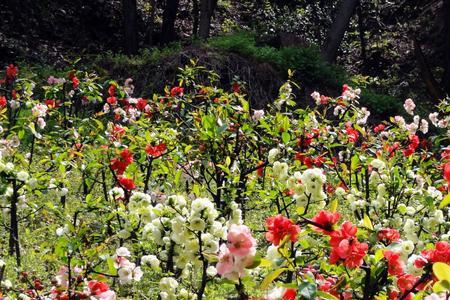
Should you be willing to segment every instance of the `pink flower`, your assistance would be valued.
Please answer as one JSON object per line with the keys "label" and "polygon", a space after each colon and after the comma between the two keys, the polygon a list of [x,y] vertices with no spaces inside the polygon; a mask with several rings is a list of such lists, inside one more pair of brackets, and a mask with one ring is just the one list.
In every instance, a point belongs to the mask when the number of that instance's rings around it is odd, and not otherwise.
{"label": "pink flower", "polygon": [[113,291],[110,290],[106,291],[96,296],[101,300],[114,300],[118,299],[116,297],[116,293]]}
{"label": "pink flower", "polygon": [[252,248],[256,246],[256,241],[251,235],[251,233],[248,227],[244,225],[240,225],[232,224],[228,232],[227,239],[227,244],[230,252],[237,256],[246,256],[251,252]]}
{"label": "pink flower", "polygon": [[220,275],[224,275],[232,272],[234,267],[234,260],[233,256],[230,252],[226,244],[222,244],[220,247],[219,257],[219,261],[216,266],[217,272]]}
{"label": "pink flower", "polygon": [[407,99],[406,99],[403,106],[407,113],[411,115],[413,115],[413,112],[416,106],[413,100],[409,98]]}

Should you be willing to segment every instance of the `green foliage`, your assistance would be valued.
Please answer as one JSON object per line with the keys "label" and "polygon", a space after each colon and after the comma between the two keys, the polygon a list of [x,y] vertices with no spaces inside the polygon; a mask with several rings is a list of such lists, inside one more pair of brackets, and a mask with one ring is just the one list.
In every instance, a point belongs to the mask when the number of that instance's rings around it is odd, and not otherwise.
{"label": "green foliage", "polygon": [[393,115],[402,112],[402,102],[398,98],[385,94],[378,93],[373,90],[363,90],[361,97],[361,104],[366,106],[376,115]]}
{"label": "green foliage", "polygon": [[343,70],[335,66],[330,65],[323,60],[317,47],[286,47],[278,49],[270,46],[258,45],[256,39],[252,34],[245,32],[238,33],[219,37],[211,39],[209,43],[211,47],[226,51],[234,52],[252,57],[260,61],[267,62],[274,64],[281,73],[285,74],[286,70],[291,69],[295,71],[295,80],[304,84],[313,85],[319,83],[333,87],[339,86],[346,82],[347,76]]}

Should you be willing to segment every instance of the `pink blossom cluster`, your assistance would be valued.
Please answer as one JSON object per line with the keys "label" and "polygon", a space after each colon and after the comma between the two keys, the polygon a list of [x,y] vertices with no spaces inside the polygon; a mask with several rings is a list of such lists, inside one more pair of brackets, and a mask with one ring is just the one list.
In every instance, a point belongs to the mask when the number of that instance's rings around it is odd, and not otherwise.
{"label": "pink blossom cluster", "polygon": [[216,266],[218,274],[222,275],[222,276],[231,280],[236,280],[244,274],[244,269],[252,264],[256,251],[256,240],[252,237],[250,229],[244,225],[240,225],[232,224],[227,235],[227,243],[221,244],[219,251],[219,261]]}

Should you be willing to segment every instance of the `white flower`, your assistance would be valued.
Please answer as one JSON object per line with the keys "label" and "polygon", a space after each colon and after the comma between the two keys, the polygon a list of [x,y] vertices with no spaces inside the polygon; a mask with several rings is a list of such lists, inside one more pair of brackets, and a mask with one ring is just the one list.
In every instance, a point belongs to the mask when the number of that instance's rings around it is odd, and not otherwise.
{"label": "white flower", "polygon": [[130,251],[125,247],[121,247],[116,250],[116,254],[117,256],[126,257],[130,257],[131,255]]}
{"label": "white flower", "polygon": [[206,225],[205,221],[201,218],[199,217],[197,217],[190,220],[190,226],[191,230],[198,231],[202,231],[204,230]]}
{"label": "white flower", "polygon": [[160,262],[158,258],[154,255],[144,255],[146,256],[142,256],[141,261],[144,264],[149,265],[154,269],[159,268],[160,264]]}
{"label": "white flower", "polygon": [[317,104],[315,105],[320,105],[321,103],[321,97],[320,93],[319,93],[316,91],[314,91],[311,95],[311,96],[315,102]]}
{"label": "white flower", "polygon": [[438,112],[434,112],[429,114],[429,118],[432,123],[434,126],[438,126],[439,119],[438,118],[439,113]]}
{"label": "white flower", "polygon": [[265,114],[264,111],[265,110],[255,110],[253,114],[253,120],[257,121],[263,118]]}
{"label": "white flower", "polygon": [[6,279],[7,280],[1,281],[1,284],[0,285],[6,289],[8,289],[12,288],[12,282],[10,280]]}
{"label": "white flower", "polygon": [[32,112],[33,116],[38,117],[45,117],[48,107],[44,104],[38,104],[32,108]]}
{"label": "white flower", "polygon": [[408,114],[413,115],[413,112],[416,106],[413,100],[409,98],[407,99],[406,99],[403,106],[405,110]]}
{"label": "white flower", "polygon": [[429,127],[429,126],[428,122],[424,119],[422,119],[421,121],[420,128],[420,132],[421,130],[424,134],[428,133]]}
{"label": "white flower", "polygon": [[402,247],[402,253],[406,254],[407,255],[411,254],[414,250],[414,243],[412,241],[408,240],[407,241],[403,241],[401,245]]}
{"label": "white flower", "polygon": [[124,197],[125,195],[124,190],[122,188],[118,187],[114,187],[109,191],[109,195],[114,199],[119,199]]}
{"label": "white flower", "polygon": [[162,292],[165,292],[169,294],[174,294],[178,286],[178,284],[177,280],[172,277],[165,277],[161,279],[159,283],[159,287]]}
{"label": "white flower", "polygon": [[286,179],[284,178],[288,177],[288,167],[287,163],[280,163],[279,161],[275,161],[273,165],[273,170],[274,176],[281,180]]}
{"label": "white flower", "polygon": [[119,269],[118,272],[120,283],[125,284],[131,282],[133,278],[133,271],[131,267],[123,267]]}
{"label": "white flower", "polygon": [[213,266],[209,266],[206,271],[207,275],[211,277],[214,277],[217,273],[217,269]]}
{"label": "white flower", "polygon": [[270,300],[277,300],[282,299],[284,292],[285,289],[282,287],[277,287],[269,291],[265,299]]}
{"label": "white flower", "polygon": [[19,171],[17,174],[17,179],[20,181],[24,182],[28,180],[29,178],[29,174],[25,171]]}
{"label": "white flower", "polygon": [[1,258],[0,261],[0,268],[4,267],[6,264]]}
{"label": "white flower", "polygon": [[273,164],[275,161],[276,157],[279,153],[279,150],[276,148],[269,150],[268,159],[269,163]]}
{"label": "white flower", "polygon": [[37,124],[40,129],[44,129],[46,127],[46,123],[45,120],[41,117],[40,116],[37,120]]}
{"label": "white flower", "polygon": [[382,161],[378,159],[375,159],[370,163],[372,167],[377,169],[380,170],[384,169],[385,167],[385,163]]}

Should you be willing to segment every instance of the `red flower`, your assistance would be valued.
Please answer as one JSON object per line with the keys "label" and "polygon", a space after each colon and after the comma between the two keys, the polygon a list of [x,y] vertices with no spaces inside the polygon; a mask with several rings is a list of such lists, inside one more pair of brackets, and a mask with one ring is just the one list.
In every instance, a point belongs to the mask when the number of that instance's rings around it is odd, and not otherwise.
{"label": "red flower", "polygon": [[385,125],[384,124],[380,124],[376,126],[375,125],[374,132],[377,133],[378,133],[384,130],[385,129]]}
{"label": "red flower", "polygon": [[260,177],[263,177],[264,169],[264,162],[259,162],[257,166],[258,167],[256,171],[257,171],[257,175]]}
{"label": "red flower", "polygon": [[18,72],[18,68],[12,64],[11,64],[7,67],[6,72],[6,78],[10,80],[14,79],[17,76]]}
{"label": "red flower", "polygon": [[314,222],[321,226],[315,226],[315,230],[322,233],[329,235],[334,231],[334,226],[339,220],[341,216],[338,212],[330,212],[322,210],[312,218],[313,223]]}
{"label": "red flower", "polygon": [[183,96],[184,90],[184,88],[177,86],[172,88],[170,93],[172,97],[179,96]]}
{"label": "red flower", "polygon": [[72,81],[73,89],[77,89],[79,85],[79,79],[75,76],[74,75],[71,79]]}
{"label": "red flower", "polygon": [[450,162],[447,162],[444,166],[443,171],[444,169],[444,178],[447,182],[447,185],[448,183],[450,187]]}
{"label": "red flower", "polygon": [[363,262],[363,259],[366,254],[368,250],[368,244],[364,243],[360,243],[356,238],[352,239],[345,239],[340,242],[338,246],[333,248],[330,257],[330,262],[335,265],[339,260],[343,260],[344,266],[351,268],[355,268],[361,266]]}
{"label": "red flower", "polygon": [[122,175],[125,171],[129,164],[130,165],[133,161],[133,155],[128,149],[124,149],[120,154],[120,158],[113,158],[111,161],[111,169],[115,171],[117,175]]}
{"label": "red flower", "polygon": [[334,231],[333,230],[330,241],[330,245],[333,247],[337,247],[342,240],[344,239],[348,239],[355,238],[356,236],[357,231],[357,227],[349,221],[345,221],[341,226],[340,230]]}
{"label": "red flower", "polygon": [[348,141],[352,143],[353,143],[357,141],[359,136],[359,132],[350,126],[349,125],[346,129],[346,132],[348,136]]}
{"label": "red flower", "polygon": [[297,293],[297,289],[293,288],[287,288],[284,293],[282,299],[285,300],[295,300]]}
{"label": "red flower", "polygon": [[0,96],[0,108],[4,108],[7,104],[7,100],[5,96]]}
{"label": "red flower", "polygon": [[111,105],[116,105],[117,103],[117,98],[113,96],[107,98],[107,103],[109,103]]}
{"label": "red flower", "polygon": [[389,251],[391,250],[387,250],[383,252],[384,257],[387,259],[388,265],[388,272],[390,275],[399,276],[403,274],[404,274],[404,264],[402,260],[401,259],[401,254],[397,252]]}
{"label": "red flower", "polygon": [[139,98],[137,103],[136,106],[139,110],[144,110],[147,105],[147,100],[142,98]]}
{"label": "red flower", "polygon": [[416,150],[420,143],[419,137],[416,135],[411,135],[409,138],[410,143],[409,144],[403,151],[404,156],[408,157],[409,156],[413,154]]}
{"label": "red flower", "polygon": [[326,96],[322,95],[320,97],[320,103],[323,105],[325,105],[329,103],[329,100],[330,98]]}
{"label": "red flower", "polygon": [[406,273],[397,278],[397,284],[401,291],[404,292],[412,289],[412,288],[419,278],[414,276],[410,274],[406,274]]}
{"label": "red flower", "polygon": [[232,89],[234,93],[239,93],[241,92],[241,88],[239,84],[240,83],[234,82],[232,85]]}
{"label": "red flower", "polygon": [[136,187],[135,183],[134,183],[133,179],[124,177],[120,177],[119,180],[119,184],[124,188],[129,191],[135,189]]}
{"label": "red flower", "polygon": [[92,295],[96,295],[97,296],[109,290],[109,287],[107,283],[96,281],[98,280],[92,280],[88,282],[88,286],[90,290]]}
{"label": "red flower", "polygon": [[342,87],[342,93],[345,93],[349,88],[350,87],[346,84],[345,83]]}
{"label": "red flower", "polygon": [[357,227],[349,221],[345,221],[341,226],[341,230],[333,231],[331,234],[330,244],[332,247],[332,251],[330,255],[330,261],[333,265],[340,261],[343,261],[344,265],[350,268],[358,267],[363,263],[363,259],[366,254],[369,246],[365,243],[361,243],[356,239]]}
{"label": "red flower", "polygon": [[400,238],[400,234],[397,229],[385,228],[383,229],[382,229],[378,232],[377,237],[379,241],[387,243],[388,245],[399,240]]}
{"label": "red flower", "polygon": [[300,227],[291,220],[281,215],[270,217],[266,221],[266,226],[268,227],[268,231],[266,234],[266,239],[271,242],[276,246],[287,236],[289,236],[291,241],[294,242],[297,240],[297,236],[300,231]]}
{"label": "red flower", "polygon": [[167,149],[167,147],[165,143],[161,143],[161,144],[154,146],[150,145],[150,144],[146,146],[145,150],[146,152],[149,156],[158,157],[165,153]]}
{"label": "red flower", "polygon": [[447,242],[440,241],[442,242],[437,242],[435,246],[435,249],[430,249],[422,251],[422,255],[429,263],[441,262],[445,263],[450,264],[450,244]]}
{"label": "red flower", "polygon": [[110,87],[108,89],[108,93],[110,97],[114,96],[116,91],[116,86],[114,85],[110,85]]}

